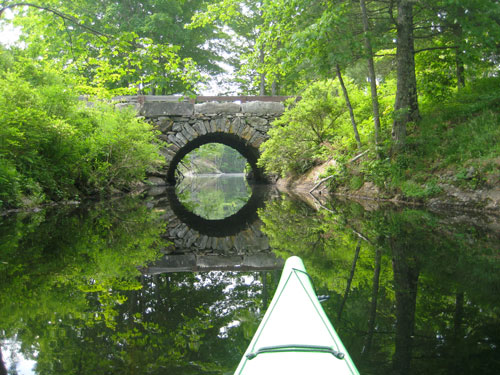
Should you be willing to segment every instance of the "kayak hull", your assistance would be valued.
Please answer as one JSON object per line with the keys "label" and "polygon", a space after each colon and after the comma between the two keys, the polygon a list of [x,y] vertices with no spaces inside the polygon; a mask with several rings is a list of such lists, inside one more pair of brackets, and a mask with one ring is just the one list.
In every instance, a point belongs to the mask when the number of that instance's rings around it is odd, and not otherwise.
{"label": "kayak hull", "polygon": [[290,257],[285,264],[281,278],[275,294],[263,319],[257,330],[234,375],[259,375],[283,373],[288,375],[293,374],[359,374],[355,366],[319,302],[310,278],[306,271],[301,259],[297,257]]}

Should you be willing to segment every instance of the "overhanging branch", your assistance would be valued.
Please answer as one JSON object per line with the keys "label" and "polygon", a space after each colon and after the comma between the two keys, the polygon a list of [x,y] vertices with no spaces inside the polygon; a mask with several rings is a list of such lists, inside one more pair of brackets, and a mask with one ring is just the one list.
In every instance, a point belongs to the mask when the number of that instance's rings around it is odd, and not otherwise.
{"label": "overhanging branch", "polygon": [[76,18],[55,9],[48,7],[36,4],[25,2],[20,2],[6,5],[0,8],[0,19],[5,11],[9,9],[13,9],[19,7],[30,7],[46,11],[53,14],[82,28],[99,37],[104,37],[108,38],[110,36],[97,30],[84,24]]}
{"label": "overhanging branch", "polygon": [[432,47],[424,48],[417,50],[415,50],[415,53],[424,52],[422,51],[437,50],[453,49],[457,49],[459,47],[457,46],[442,46],[440,47]]}

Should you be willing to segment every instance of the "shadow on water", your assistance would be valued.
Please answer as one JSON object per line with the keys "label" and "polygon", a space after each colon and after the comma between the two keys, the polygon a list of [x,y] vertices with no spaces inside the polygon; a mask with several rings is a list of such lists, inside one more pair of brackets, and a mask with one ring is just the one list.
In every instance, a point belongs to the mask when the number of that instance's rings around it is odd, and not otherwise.
{"label": "shadow on water", "polygon": [[[0,345],[1,371],[21,374],[93,374],[172,373],[184,375],[233,373],[275,291],[280,272],[261,261],[268,255],[279,262],[291,255],[301,256],[319,293],[332,296],[323,306],[362,374],[497,374],[500,364],[500,227],[498,219],[460,214],[432,212],[412,208],[365,206],[352,202],[324,202],[324,208],[272,192],[261,195],[265,202],[252,205],[250,219],[238,219],[240,231],[208,233],[200,229],[199,218],[193,223],[170,207],[169,193],[143,199],[122,199],[86,207],[44,210],[0,219]],[[262,256],[259,270],[240,267],[244,262]]]}

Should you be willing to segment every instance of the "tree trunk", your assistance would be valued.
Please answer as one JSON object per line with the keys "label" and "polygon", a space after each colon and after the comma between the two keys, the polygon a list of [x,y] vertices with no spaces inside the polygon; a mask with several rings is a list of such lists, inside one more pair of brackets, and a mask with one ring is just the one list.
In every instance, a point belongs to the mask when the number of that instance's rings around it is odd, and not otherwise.
{"label": "tree trunk", "polygon": [[[265,73],[261,73],[260,76],[259,95],[264,96],[265,94]],[[261,64],[263,65],[265,59],[264,50],[261,46],[260,50],[260,54],[259,59]]]}
{"label": "tree trunk", "polygon": [[[447,339],[450,350],[455,356],[459,357],[468,353],[470,349],[465,338],[466,336],[466,329],[464,325],[464,292],[456,292],[455,309],[453,317],[453,331],[449,339]],[[450,373],[456,373],[454,374],[464,373],[463,363],[451,360]]]}
{"label": "tree trunk", "polygon": [[361,143],[356,123],[352,106],[349,97],[348,93],[343,80],[341,72],[340,67],[337,63],[336,65],[336,71],[343,93],[347,108],[348,108],[355,138],[359,149],[360,147],[361,149]]}
{"label": "tree trunk", "polygon": [[268,294],[267,275],[267,271],[261,271],[262,283],[263,290],[262,294],[263,308],[266,309],[267,309],[268,304],[268,300],[269,292]]}
{"label": "tree trunk", "polygon": [[397,64],[397,87],[394,111],[394,118],[392,130],[392,138],[394,142],[394,151],[397,152],[403,149],[406,143],[406,129],[408,122],[419,120],[418,98],[415,72],[414,49],[413,24],[413,0],[398,0],[398,13],[396,22],[397,32],[397,52],[396,56]]}
{"label": "tree trunk", "polygon": [[363,355],[369,356],[370,354],[373,337],[375,329],[377,307],[378,299],[379,285],[381,265],[381,257],[382,253],[380,249],[377,249],[375,255],[375,263],[373,279],[372,288],[372,292],[370,310],[368,325],[368,332],[363,350]]}
{"label": "tree trunk", "polygon": [[[459,89],[465,87],[465,71],[463,57],[463,52],[461,46],[463,42],[463,31],[462,27],[458,22],[452,26],[456,46],[455,51],[455,58],[456,70],[457,88]],[[458,17],[465,17],[465,11],[463,7],[459,6],[457,10]]]}
{"label": "tree trunk", "polygon": [[0,346],[0,375],[7,375],[7,370],[3,361],[2,355],[2,351]]}
{"label": "tree trunk", "polygon": [[458,89],[465,87],[465,72],[464,63],[462,59],[462,51],[457,46],[456,51],[455,59],[456,61],[456,69],[457,85]]}
{"label": "tree trunk", "polygon": [[271,95],[276,96],[277,94],[277,83],[276,79],[274,79],[271,88]]}
{"label": "tree trunk", "polygon": [[337,317],[340,321],[343,310],[343,309],[347,300],[348,296],[350,290],[356,267],[357,261],[359,254],[360,250],[361,240],[358,240],[352,265],[350,275],[348,279],[346,287],[343,298],[340,305],[338,315]]}
{"label": "tree trunk", "polygon": [[409,253],[407,244],[397,238],[391,238],[390,245],[393,257],[394,288],[395,294],[396,315],[395,336],[395,351],[393,357],[393,373],[399,375],[406,375],[410,373],[414,331],[416,303],[419,272],[417,261]]}
{"label": "tree trunk", "polygon": [[378,149],[380,133],[380,123],[379,106],[377,90],[377,84],[373,56],[373,51],[371,42],[369,36],[369,25],[366,5],[365,0],[360,0],[360,5],[362,13],[363,26],[364,34],[364,42],[367,55],[368,67],[370,83],[373,116],[375,136],[375,144]]}
{"label": "tree trunk", "polygon": [[458,341],[463,335],[462,329],[464,314],[464,292],[458,292],[456,295],[456,299],[454,317],[454,338]]}

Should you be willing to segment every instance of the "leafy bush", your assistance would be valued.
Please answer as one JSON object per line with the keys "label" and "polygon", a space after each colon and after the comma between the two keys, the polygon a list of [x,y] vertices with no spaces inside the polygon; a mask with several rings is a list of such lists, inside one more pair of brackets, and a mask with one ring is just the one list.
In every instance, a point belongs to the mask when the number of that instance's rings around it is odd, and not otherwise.
{"label": "leafy bush", "polygon": [[[272,123],[272,127],[269,132],[270,139],[261,146],[262,154],[259,163],[269,173],[283,176],[303,173],[313,166],[316,162],[325,160],[336,148],[340,149],[339,145],[347,145],[349,149],[356,146],[346,106],[341,95],[341,90],[337,81],[327,80],[314,83],[303,93],[302,98],[298,103],[291,102],[283,115]],[[367,95],[348,82],[353,104],[361,112]],[[361,127],[360,134],[366,138],[366,134]]]}
{"label": "leafy bush", "polygon": [[452,96],[444,103],[428,103],[422,107],[422,119],[412,131],[407,140],[407,150],[392,161],[394,172],[404,178],[406,174],[411,174],[413,179],[418,172],[424,174],[418,182],[424,182],[433,170],[442,170],[446,169],[457,170],[463,169],[467,165],[496,158],[500,153],[500,93],[498,89],[500,82],[499,78],[488,78],[475,81]]}
{"label": "leafy bush", "polygon": [[20,192],[19,175],[14,165],[8,160],[0,157],[0,209],[4,206],[9,206],[14,205],[18,203],[20,198]]}
{"label": "leafy bush", "polygon": [[[448,170],[456,173],[451,182],[463,187],[475,189],[481,186],[488,180],[488,176],[495,173],[494,169],[480,166],[492,165],[487,162],[496,158],[500,153],[500,93],[498,89],[500,80],[494,77],[474,81],[467,87],[453,94],[449,93],[445,102],[429,101],[422,105],[422,120],[408,128],[408,136],[405,151],[386,159],[377,160],[374,155],[369,154],[361,163],[360,171],[366,180],[372,181],[380,187],[390,191],[398,191],[410,199],[422,200],[440,193],[441,189],[434,178],[434,174]],[[468,170],[473,166],[476,172],[471,176]]]}
{"label": "leafy bush", "polygon": [[354,190],[358,190],[359,189],[363,186],[364,180],[363,176],[355,175],[353,175],[350,180],[349,183],[350,189]]}
{"label": "leafy bush", "polygon": [[390,159],[370,159],[361,163],[361,170],[366,178],[364,179],[371,181],[376,185],[381,188],[385,188],[387,184],[390,181],[391,171]]}
{"label": "leafy bush", "polygon": [[423,186],[411,180],[408,180],[403,182],[401,186],[401,190],[404,196],[411,199],[421,199],[430,197],[440,193],[442,190],[433,179],[428,183]]}
{"label": "leafy bush", "polygon": [[91,107],[80,101],[73,87],[74,79],[38,62],[19,58],[16,63],[12,63],[7,52],[0,51],[0,66],[6,66],[7,70],[0,73],[0,198],[3,206],[15,206],[20,204],[24,197],[31,201],[67,199],[82,195],[128,188],[133,183],[144,178],[147,169],[158,165],[161,161],[155,135],[150,125],[136,118],[134,111],[116,110],[112,104],[101,103]]}
{"label": "leafy bush", "polygon": [[115,110],[112,105],[101,103],[85,111],[91,118],[93,125],[92,130],[85,134],[87,138],[83,141],[83,150],[85,157],[85,162],[82,167],[84,173],[80,174],[80,181],[91,192],[107,192],[111,188],[126,189],[139,180],[143,179],[148,169],[159,167],[163,163],[158,151],[158,146],[155,133],[150,124],[136,118],[134,110]]}

